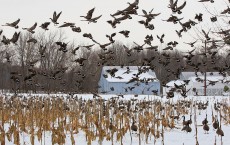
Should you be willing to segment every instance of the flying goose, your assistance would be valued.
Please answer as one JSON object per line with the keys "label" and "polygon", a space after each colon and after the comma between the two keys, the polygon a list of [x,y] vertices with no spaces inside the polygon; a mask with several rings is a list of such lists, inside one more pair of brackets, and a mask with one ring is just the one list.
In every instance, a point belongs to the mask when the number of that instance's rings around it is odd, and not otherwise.
{"label": "flying goose", "polygon": [[11,44],[10,43],[10,39],[6,38],[4,34],[1,42],[5,45]]}
{"label": "flying goose", "polygon": [[172,11],[172,12],[176,13],[174,12],[177,12],[176,6],[177,7],[178,0],[175,1],[175,2],[172,0],[170,0],[169,2],[168,9],[169,7]]}
{"label": "flying goose", "polygon": [[136,50],[138,51],[136,52],[139,52],[143,50],[143,46],[147,43],[145,43],[141,45],[140,45],[135,42],[133,42],[136,46],[131,49]]}
{"label": "flying goose", "polygon": [[202,28],[202,31],[207,41],[208,39],[208,42],[211,38],[209,36],[209,31],[206,33]]}
{"label": "flying goose", "polygon": [[209,2],[214,3],[214,0],[201,0],[197,2],[208,2],[211,1]]}
{"label": "flying goose", "polygon": [[23,30],[27,30],[29,32],[33,34],[34,33],[35,33],[34,29],[35,29],[37,25],[37,21],[34,25],[28,28],[22,28]]}
{"label": "flying goose", "polygon": [[217,21],[217,17],[215,16],[214,16],[210,18],[211,22],[216,22]]}
{"label": "flying goose", "polygon": [[153,9],[148,13],[144,10],[142,10],[142,11],[144,15],[138,15],[144,17],[147,19],[148,23],[149,22],[157,16],[161,14],[162,13],[152,14]]}
{"label": "flying goose", "polygon": [[80,47],[79,46],[75,48],[70,52],[74,55],[76,55],[76,51],[79,50]]}
{"label": "flying goose", "polygon": [[27,43],[35,43],[33,44],[37,43],[37,40],[35,38],[29,38],[31,39],[27,40]]}
{"label": "flying goose", "polygon": [[112,38],[117,35],[115,34],[117,33],[113,33],[109,35],[106,34],[106,36],[109,40],[110,42],[114,43],[116,41]]}
{"label": "flying goose", "polygon": [[202,19],[203,14],[201,13],[195,15],[195,19],[196,19],[201,22],[202,20],[203,22],[203,17]]}
{"label": "flying goose", "polygon": [[128,14],[126,14],[122,16],[117,18],[111,15],[114,19],[115,20],[111,20],[107,21],[113,28],[116,28],[116,24],[120,24],[122,20],[123,21],[127,19],[132,19],[132,17]]}
{"label": "flying goose", "polygon": [[48,27],[50,24],[50,22],[46,22],[42,24],[38,27],[40,27],[45,30],[49,30]]}
{"label": "flying goose", "polygon": [[[183,42],[186,44],[191,45],[189,46],[194,47],[194,45],[197,41],[197,40],[193,42]],[[195,49],[194,48],[194,50],[195,50]]]}
{"label": "flying goose", "polygon": [[72,31],[75,32],[76,32],[80,33],[81,32],[81,28],[79,27],[74,26],[73,28],[72,26]]}
{"label": "flying goose", "polygon": [[177,47],[175,46],[179,43],[176,41],[171,41],[167,43],[168,46],[171,45],[174,47]]}
{"label": "flying goose", "polygon": [[138,9],[139,0],[135,0],[133,3],[129,3],[128,1],[129,6],[126,8],[122,10],[119,10],[115,13],[110,15],[115,16],[120,15],[133,10],[134,8],[135,10]]}
{"label": "flying goose", "polygon": [[63,22],[65,23],[58,27],[60,28],[65,27],[69,27],[73,28],[75,25],[75,23],[65,22]]}
{"label": "flying goose", "polygon": [[92,39],[93,41],[94,42],[100,46],[100,48],[101,48],[105,51],[107,50],[106,46],[107,47],[112,44],[113,44],[113,42],[105,43],[106,44],[101,44],[98,42]]}
{"label": "flying goose", "polygon": [[164,40],[163,39],[165,35],[163,34],[162,33],[161,37],[157,35],[157,38],[161,41],[159,42],[164,43]]}
{"label": "flying goose", "polygon": [[127,46],[123,45],[124,48],[126,53],[127,53],[127,56],[130,57],[131,55],[131,53],[133,49],[129,49]]}
{"label": "flying goose", "polygon": [[145,27],[146,28],[152,30],[155,28],[153,24],[150,24],[148,20],[146,19],[147,20],[142,20],[138,21],[139,23],[144,25]]}
{"label": "flying goose", "polygon": [[153,36],[151,35],[146,35],[144,42],[149,45],[151,45],[151,43],[153,40]]}
{"label": "flying goose", "polygon": [[161,21],[174,22],[172,23],[177,24],[177,22],[183,19],[184,18],[178,18],[177,16],[171,15],[167,20],[163,20]]}
{"label": "flying goose", "polygon": [[230,7],[227,7],[226,9],[221,12],[221,14],[226,14],[226,13],[230,14]]}
{"label": "flying goose", "polygon": [[17,33],[16,31],[13,36],[10,40],[12,43],[16,44],[16,43],[18,40],[20,33],[20,32]]}
{"label": "flying goose", "polygon": [[88,23],[93,22],[94,23],[98,22],[96,21],[103,15],[100,15],[96,17],[92,18],[93,13],[95,9],[95,7],[93,8],[88,11],[86,16],[79,16],[84,18],[87,20],[81,20],[84,21],[88,21]]}
{"label": "flying goose", "polygon": [[11,23],[7,23],[4,25],[1,26],[6,26],[15,27],[13,28],[17,29],[19,28],[18,24],[20,21],[20,19],[16,20],[16,21]]}
{"label": "flying goose", "polygon": [[183,13],[180,11],[185,7],[186,3],[186,1],[180,6],[176,6],[176,10],[178,14],[179,14]]}
{"label": "flying goose", "polygon": [[176,30],[175,30],[178,36],[178,37],[182,37],[182,34],[181,33],[185,30],[182,29],[178,31]]}
{"label": "flying goose", "polygon": [[86,16],[81,16],[79,17],[83,17],[87,20],[90,20],[92,17],[93,13],[95,9],[95,7],[93,8],[88,11]]}
{"label": "flying goose", "polygon": [[52,22],[56,25],[57,24],[59,24],[57,21],[60,16],[62,12],[61,10],[61,12],[57,14],[56,11],[54,11],[53,16],[54,17],[50,18]]}
{"label": "flying goose", "polygon": [[126,30],[123,30],[118,33],[123,34],[127,39],[129,36],[130,31]]}
{"label": "flying goose", "polygon": [[84,37],[88,38],[92,40],[93,38],[91,33],[84,33],[83,36]]}
{"label": "flying goose", "polygon": [[59,46],[61,47],[58,49],[60,51],[67,52],[67,43],[62,42],[58,41],[60,42],[54,42]]}
{"label": "flying goose", "polygon": [[88,50],[92,50],[90,49],[96,44],[90,44],[92,45],[89,45],[79,46],[85,48]]}

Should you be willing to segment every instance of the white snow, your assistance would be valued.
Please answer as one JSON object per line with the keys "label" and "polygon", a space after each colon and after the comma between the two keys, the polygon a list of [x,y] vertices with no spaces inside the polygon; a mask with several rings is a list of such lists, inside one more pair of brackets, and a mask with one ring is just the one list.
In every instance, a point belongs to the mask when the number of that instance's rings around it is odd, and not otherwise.
{"label": "white snow", "polygon": [[[209,105],[207,110],[203,110],[197,111],[198,135],[198,141],[200,145],[213,145],[216,139],[217,144],[221,144],[221,137],[217,136],[216,132],[212,126],[212,120],[211,116],[213,105],[213,103],[217,101],[226,103],[230,108],[230,97],[226,96],[198,96],[200,97],[189,96],[185,99],[176,95],[174,98],[170,100],[171,102],[175,102],[179,100],[191,100],[195,103],[196,102],[204,102],[209,101]],[[192,118],[193,122],[191,126],[192,128],[192,132],[188,133],[181,131],[183,118],[179,120],[176,124],[177,129],[168,129],[170,128],[165,129],[164,138],[164,145],[195,145],[195,131],[194,118]],[[161,101],[166,101],[170,101],[169,100],[164,97],[162,98],[158,96],[140,95],[138,97],[134,97],[134,95],[125,95],[123,99],[129,99],[133,98],[141,100],[145,99],[146,100],[150,100],[157,99]],[[132,143],[131,141],[129,132],[122,139],[124,145],[139,145],[139,140],[138,135],[132,133]],[[222,139],[223,145],[230,145],[230,140],[229,136],[230,132],[230,125],[228,124],[222,123],[222,129],[225,135]],[[79,133],[74,135],[75,144],[87,145],[87,141],[86,141],[84,132],[80,131]],[[47,144],[45,145],[51,144],[51,132],[46,132],[44,141],[44,137],[42,143],[38,141],[35,136],[35,145],[42,145]],[[30,135],[20,132],[20,144],[30,145]],[[210,128],[209,133],[205,135],[202,125],[201,121],[205,118],[206,112],[207,114],[209,123],[208,124]],[[86,99],[92,99],[94,95],[90,94],[75,94],[79,97]],[[66,145],[71,145],[70,133],[66,131]],[[162,145],[162,137],[156,139],[155,145]],[[143,134],[141,134],[141,145],[146,145],[145,138]],[[185,114],[186,120],[189,119],[189,115],[192,114],[194,117],[194,110],[190,110],[187,116]],[[101,95],[103,99],[108,99],[116,95]],[[110,145],[113,143],[110,141],[103,140],[102,145]],[[152,135],[148,141],[148,144],[154,144],[154,138]],[[121,145],[120,141],[116,141],[116,137],[114,137],[114,145]],[[98,139],[92,142],[92,145],[100,145]],[[6,145],[13,145],[13,141],[9,142],[6,137]],[[23,95],[32,96],[37,96],[37,94],[21,94],[19,95],[25,96]],[[57,96],[68,96],[65,94],[51,94]],[[44,94],[38,94],[40,96],[44,96]],[[5,129],[7,129],[8,125],[5,125]],[[218,115],[215,113],[214,111],[214,115]],[[6,94],[9,95],[11,94]]]}

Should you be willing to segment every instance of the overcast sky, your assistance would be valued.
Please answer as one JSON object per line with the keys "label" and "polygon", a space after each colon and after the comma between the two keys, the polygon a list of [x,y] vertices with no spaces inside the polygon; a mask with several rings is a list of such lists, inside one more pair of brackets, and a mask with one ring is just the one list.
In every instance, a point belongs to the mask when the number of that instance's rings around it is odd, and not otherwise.
{"label": "overcast sky", "polygon": [[[76,45],[82,43],[92,43],[87,39],[82,37],[83,33],[92,33],[95,39],[96,40],[103,44],[108,42],[108,40],[105,36],[105,34],[109,34],[123,30],[130,30],[130,37],[126,38],[119,34],[116,35],[115,40],[119,40],[125,44],[132,44],[133,41],[142,44],[145,36],[152,34],[154,37],[153,45],[159,45],[161,49],[166,46],[167,42],[176,40],[180,43],[176,49],[185,50],[188,46],[182,43],[185,42],[194,41],[195,33],[196,29],[192,29],[187,32],[182,34],[183,38],[178,37],[175,31],[182,28],[179,24],[174,25],[174,24],[163,21],[169,17],[172,13],[170,9],[168,8],[169,0],[140,0],[138,14],[142,14],[142,9],[149,11],[154,7],[153,13],[162,13],[151,22],[155,25],[155,30],[148,30],[144,28],[145,27],[137,22],[140,20],[145,20],[139,16],[133,16],[132,20],[127,20],[118,25],[116,29],[114,29],[105,21],[113,19],[110,15],[118,10],[122,10],[128,6],[127,2],[132,2],[135,0],[35,0],[1,0],[0,17],[0,24],[2,25],[8,22],[12,22],[20,18],[19,29],[17,30],[13,28],[0,26],[0,29],[3,29],[3,34],[10,38],[15,31],[24,31],[21,27],[31,27],[36,21],[39,26],[44,22],[50,21],[49,17],[52,17],[54,11],[58,12],[63,11],[58,21],[61,25],[64,22],[73,22],[82,29],[81,33],[75,33],[70,30],[70,28],[62,28],[68,38],[66,41],[75,41]],[[187,3],[181,14],[176,16],[183,17],[182,23],[190,19],[194,20],[195,14],[204,13],[203,22],[198,24],[196,28],[207,30],[212,27],[217,25],[210,22],[210,14],[205,9],[206,6],[211,12],[215,13],[220,12],[227,7],[227,0],[216,0],[214,4],[209,2],[203,3],[198,2],[198,0],[187,0]],[[95,10],[92,16],[97,16],[102,14],[102,16],[97,23],[89,23],[82,21],[81,15],[86,15],[87,11],[93,8],[94,6]],[[160,35],[164,33],[165,35],[165,41],[166,43],[161,45],[155,35]],[[61,28],[54,27],[52,23],[49,27],[52,32]],[[38,32],[43,31],[41,28],[37,27],[35,31]],[[185,0],[178,0],[178,5],[182,4]]]}

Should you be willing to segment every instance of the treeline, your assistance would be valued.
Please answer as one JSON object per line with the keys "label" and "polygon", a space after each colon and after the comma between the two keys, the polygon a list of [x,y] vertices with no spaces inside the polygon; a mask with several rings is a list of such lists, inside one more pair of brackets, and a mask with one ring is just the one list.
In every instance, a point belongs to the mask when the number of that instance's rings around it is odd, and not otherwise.
{"label": "treeline", "polygon": [[[202,72],[206,70],[209,71],[219,71],[220,73],[224,71],[229,71],[229,67],[230,63],[229,56],[226,52],[213,49],[211,45],[206,45],[206,53],[203,46],[199,48],[190,48],[183,52],[179,51],[175,48],[172,50],[161,50],[162,48],[135,46],[137,45],[126,46],[120,42],[115,42],[110,46],[102,49],[98,46],[91,46],[87,44],[83,44],[77,45],[73,43],[67,43],[66,48],[58,44],[66,40],[61,32],[57,32],[46,35],[42,34],[34,36],[27,33],[21,34],[19,40],[16,45],[2,45],[0,48],[0,89],[5,90],[9,90],[16,93],[21,92],[35,92],[55,93],[59,92],[68,93],[86,93],[97,92],[98,88],[98,82],[100,78],[100,74],[103,66],[137,66],[146,65],[150,66],[155,72],[162,85],[163,85],[169,81],[178,78],[181,71],[195,71]],[[34,38],[37,41],[27,41]]]}

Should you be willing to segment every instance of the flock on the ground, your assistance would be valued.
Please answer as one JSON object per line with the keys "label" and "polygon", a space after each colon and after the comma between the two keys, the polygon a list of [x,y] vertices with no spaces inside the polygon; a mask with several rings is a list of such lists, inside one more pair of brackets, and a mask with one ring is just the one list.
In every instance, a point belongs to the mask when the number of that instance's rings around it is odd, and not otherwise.
{"label": "flock on the ground", "polygon": [[[224,128],[230,124],[230,111],[229,100],[218,100],[210,97],[205,101],[190,99],[180,99],[176,101],[169,100],[165,102],[158,98],[152,97],[141,100],[137,99],[137,97],[127,100],[122,99],[120,95],[105,99],[95,93],[91,99],[86,99],[79,96],[39,96],[1,96],[0,101],[1,110],[0,114],[1,120],[1,133],[0,137],[1,143],[14,142],[14,144],[20,144],[27,140],[22,138],[27,137],[31,143],[47,141],[47,136],[52,142],[52,144],[65,144],[69,139],[73,145],[79,141],[78,135],[82,137],[82,132],[85,136],[84,140],[89,144],[97,140],[101,145],[105,141],[111,142],[111,144],[124,144],[128,139],[132,143],[134,140],[147,143],[152,142],[164,142],[168,139],[163,136],[170,130],[174,133],[173,130],[190,133],[195,133],[197,144],[202,133],[207,134],[211,132],[215,132],[215,138],[218,137],[218,142],[224,135]],[[204,117],[202,122],[199,118],[200,114]],[[198,129],[202,127],[203,131]],[[216,138],[214,143],[217,143]]]}

